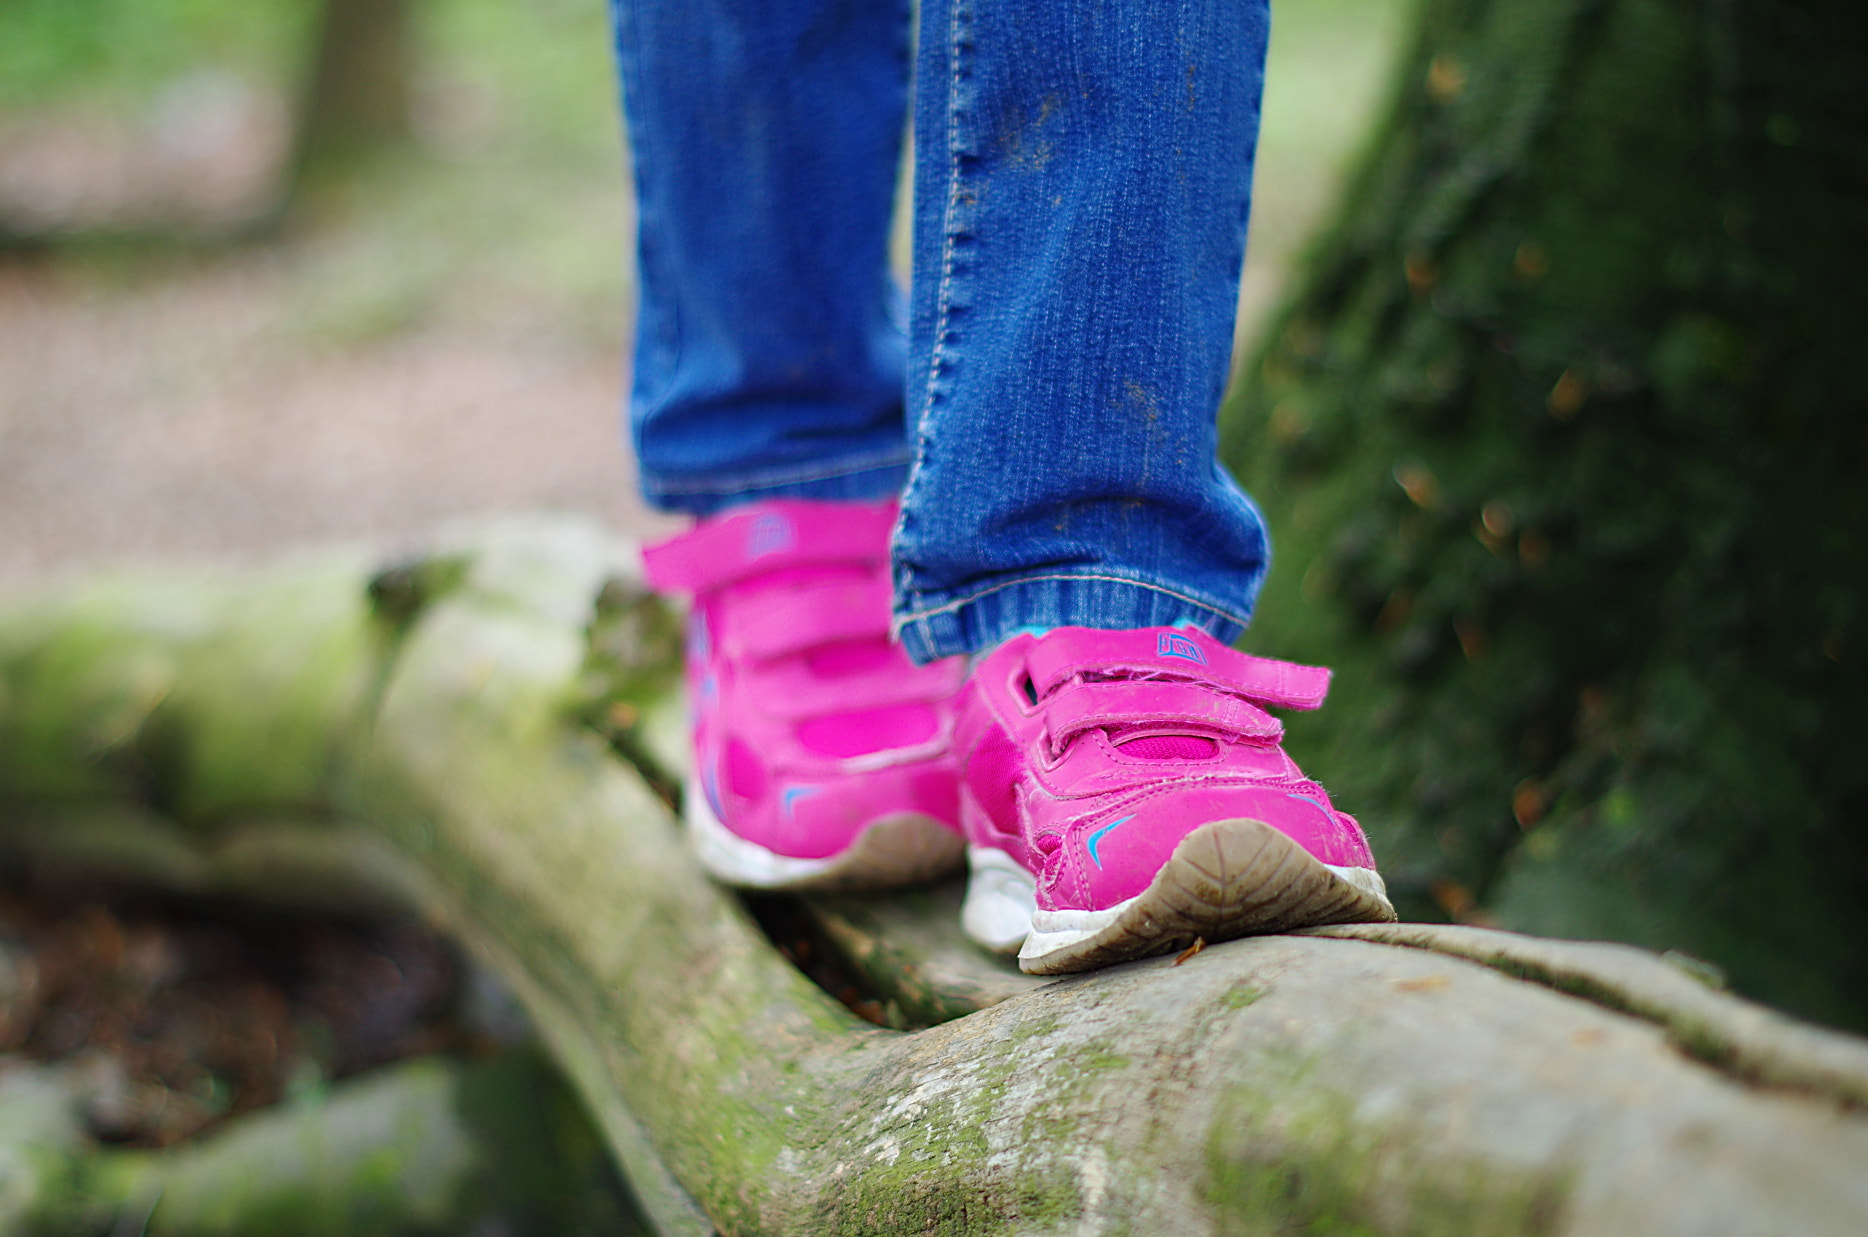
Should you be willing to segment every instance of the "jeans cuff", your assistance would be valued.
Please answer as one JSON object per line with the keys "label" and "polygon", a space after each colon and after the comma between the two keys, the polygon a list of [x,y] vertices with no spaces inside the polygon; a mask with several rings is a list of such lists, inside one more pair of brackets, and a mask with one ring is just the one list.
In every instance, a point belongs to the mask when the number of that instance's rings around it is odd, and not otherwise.
{"label": "jeans cuff", "polygon": [[833,501],[872,501],[899,496],[907,476],[908,458],[903,451],[793,468],[704,480],[660,481],[645,474],[638,479],[644,501],[657,510],[703,517],[742,504],[780,498],[794,498]]}
{"label": "jeans cuff", "polygon": [[947,656],[985,652],[1024,629],[1075,626],[1111,630],[1192,624],[1230,645],[1243,633],[1251,615],[1234,613],[1221,606],[1168,587],[1109,574],[1072,573],[1018,578],[953,600],[912,593],[898,600],[894,620],[895,634],[912,660],[921,665]]}

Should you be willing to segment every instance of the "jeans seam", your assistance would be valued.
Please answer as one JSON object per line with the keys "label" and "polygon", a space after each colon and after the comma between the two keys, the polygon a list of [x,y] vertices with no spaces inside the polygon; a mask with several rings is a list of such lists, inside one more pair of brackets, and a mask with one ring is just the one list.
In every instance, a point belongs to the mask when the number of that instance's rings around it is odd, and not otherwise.
{"label": "jeans seam", "polygon": [[893,625],[896,633],[918,623],[923,629],[923,637],[931,643],[933,638],[927,624],[930,619],[959,610],[999,591],[1025,584],[1052,581],[1106,583],[1119,583],[1158,593],[1210,612],[1243,627],[1249,625],[1249,619],[1234,614],[1225,608],[1164,586],[1117,575],[1086,573],[1051,573],[1040,575],[1025,576],[991,585],[967,595],[931,608],[913,611],[897,616]]}
{"label": "jeans seam", "polygon": [[935,398],[935,384],[945,353],[952,308],[952,284],[956,246],[956,223],[960,194],[960,160],[958,136],[958,115],[961,79],[960,30],[964,0],[955,0],[950,11],[949,33],[949,52],[951,59],[947,105],[947,155],[951,172],[943,220],[943,261],[941,282],[937,292],[937,310],[934,324],[927,392],[923,402],[921,420],[930,415]]}
{"label": "jeans seam", "polygon": [[[925,393],[917,415],[915,443],[910,462],[911,466],[890,540],[897,543],[903,535],[917,478],[929,438],[927,426],[937,397],[936,386],[946,352],[947,329],[951,319],[951,303],[958,207],[960,194],[960,158],[957,132],[961,74],[961,29],[964,0],[952,0],[948,33],[949,70],[946,126],[949,185],[942,223],[943,239],[941,280],[936,293],[936,310],[932,330]],[[902,584],[907,585],[909,573],[904,567]]]}

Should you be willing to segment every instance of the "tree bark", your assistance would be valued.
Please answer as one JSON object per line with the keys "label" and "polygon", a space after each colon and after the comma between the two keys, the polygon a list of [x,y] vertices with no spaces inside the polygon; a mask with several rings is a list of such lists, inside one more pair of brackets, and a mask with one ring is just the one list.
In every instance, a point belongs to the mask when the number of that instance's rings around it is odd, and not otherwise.
{"label": "tree bark", "polygon": [[319,12],[316,47],[299,112],[290,171],[293,193],[316,188],[363,161],[405,143],[410,138],[413,70],[412,10],[408,0],[323,0]]}
{"label": "tree bark", "polygon": [[581,718],[601,714],[652,751],[674,656],[654,607],[606,580],[628,575],[627,554],[581,524],[510,526],[370,587],[354,559],[223,580],[100,582],[0,612],[0,784],[10,862],[158,870],[176,887],[325,890],[405,901],[443,925],[508,978],[604,1131],[663,1232],[1268,1232],[1670,1233],[1859,1232],[1868,1218],[1868,1047],[1725,997],[1646,954],[1413,926],[1254,939],[1031,987],[931,930],[940,896],[843,902],[818,909],[868,961],[887,1001],[950,1021],[907,1032],[862,1022],[782,959],[734,896],[707,881],[682,847],[665,802]]}
{"label": "tree bark", "polygon": [[1254,649],[1335,666],[1337,689],[1327,710],[1291,724],[1293,754],[1365,822],[1406,917],[1459,918],[1560,935],[1605,936],[1712,959],[1747,993],[1844,1026],[1868,1027],[1868,721],[1859,703],[1868,687],[1868,491],[1860,483],[1868,373],[1859,356],[1868,309],[1868,98],[1857,73],[1868,10],[1836,0],[1787,8],[1751,0],[1428,0],[1391,109],[1298,293],[1224,415],[1225,457],[1266,509],[1280,548],[1253,633]]}

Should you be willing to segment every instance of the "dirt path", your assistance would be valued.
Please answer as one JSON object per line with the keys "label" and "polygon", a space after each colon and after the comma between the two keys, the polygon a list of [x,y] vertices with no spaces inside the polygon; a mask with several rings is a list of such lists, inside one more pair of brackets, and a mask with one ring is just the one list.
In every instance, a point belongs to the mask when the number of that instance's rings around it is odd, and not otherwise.
{"label": "dirt path", "polygon": [[291,329],[286,260],[252,254],[124,289],[45,263],[0,265],[0,586],[105,562],[235,560],[306,542],[363,539],[389,544],[419,540],[437,524],[462,515],[541,506],[590,513],[634,534],[671,526],[638,503],[618,427],[622,342],[606,352],[514,314],[512,320],[443,325],[363,345],[307,349]]}

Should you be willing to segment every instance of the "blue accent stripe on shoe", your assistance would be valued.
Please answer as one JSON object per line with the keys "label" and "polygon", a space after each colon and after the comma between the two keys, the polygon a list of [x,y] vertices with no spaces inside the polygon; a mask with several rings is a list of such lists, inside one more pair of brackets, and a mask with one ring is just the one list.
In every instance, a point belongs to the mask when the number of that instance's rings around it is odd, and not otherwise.
{"label": "blue accent stripe on shoe", "polygon": [[1113,821],[1090,835],[1086,842],[1086,848],[1091,859],[1100,870],[1102,865],[1098,854],[1098,842],[1107,834],[1121,825],[1133,819],[1135,814],[1131,814]]}
{"label": "blue accent stripe on shoe", "polygon": [[786,819],[795,819],[795,803],[799,799],[819,792],[822,788],[818,786],[805,786],[801,785],[788,787],[781,793],[781,806]]}
{"label": "blue accent stripe on shoe", "polygon": [[1302,801],[1316,807],[1334,822],[1335,816],[1325,805],[1310,797],[1292,792],[1286,792],[1288,797]]}

